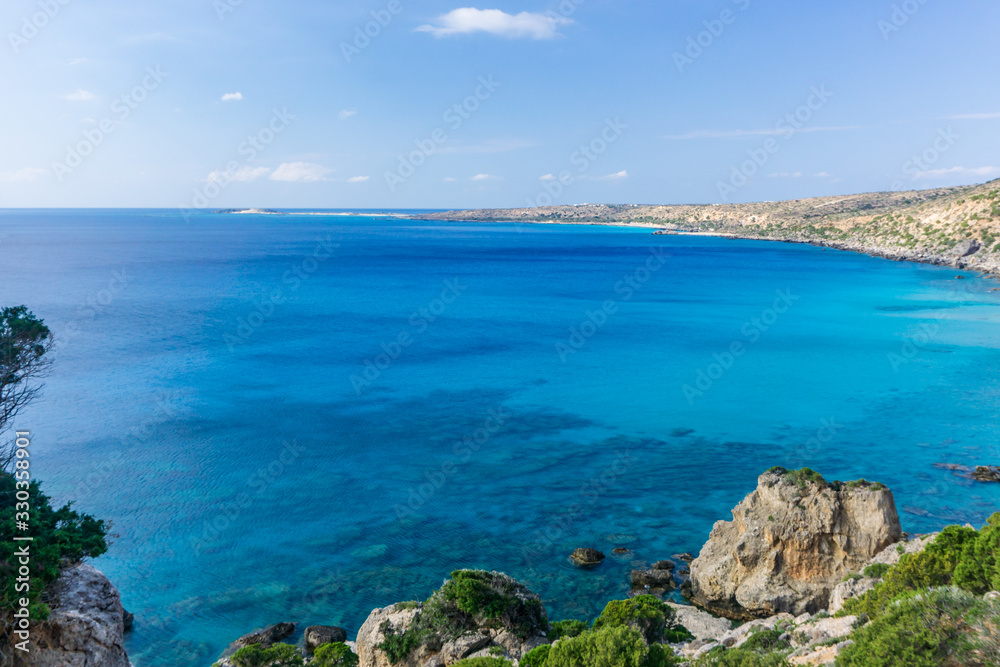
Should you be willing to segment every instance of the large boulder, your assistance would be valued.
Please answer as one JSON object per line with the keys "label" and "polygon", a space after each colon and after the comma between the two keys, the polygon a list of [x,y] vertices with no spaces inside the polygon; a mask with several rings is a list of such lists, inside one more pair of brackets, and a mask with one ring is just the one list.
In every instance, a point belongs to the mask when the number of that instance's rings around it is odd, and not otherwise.
{"label": "large boulder", "polygon": [[33,625],[31,639],[31,652],[17,655],[24,667],[129,667],[130,663],[124,647],[124,612],[118,592],[105,575],[90,565],[80,564],[63,571],[57,580],[48,587],[50,615],[47,621]]}
{"label": "large boulder", "polygon": [[305,647],[308,652],[312,652],[321,645],[331,643],[341,643],[347,641],[347,634],[345,629],[335,626],[327,626],[320,625],[307,627],[304,632],[304,641]]}
{"label": "large boulder", "polygon": [[531,649],[548,642],[546,635],[548,624],[544,608],[538,596],[507,575],[497,572],[459,571],[424,603],[410,602],[374,610],[358,631],[357,650],[361,667],[445,667],[468,657],[493,654],[517,661]]}
{"label": "large boulder", "polygon": [[825,610],[834,587],[849,573],[858,571],[877,554],[901,539],[902,533],[892,494],[884,485],[865,482],[829,483],[812,470],[789,471],[777,467],[758,477],[758,487],[732,510],[733,521],[716,523],[705,546],[691,565],[691,601],[715,613],[735,619],[763,618],[782,613],[797,615]]}

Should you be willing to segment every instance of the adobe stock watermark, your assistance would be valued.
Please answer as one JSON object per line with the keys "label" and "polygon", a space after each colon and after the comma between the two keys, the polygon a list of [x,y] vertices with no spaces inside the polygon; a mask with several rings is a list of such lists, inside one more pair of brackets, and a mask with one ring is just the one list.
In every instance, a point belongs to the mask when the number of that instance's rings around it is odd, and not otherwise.
{"label": "adobe stock watermark", "polygon": [[139,84],[127,93],[115,99],[110,108],[113,116],[107,117],[96,123],[96,127],[84,131],[82,140],[73,145],[67,147],[64,162],[53,162],[53,171],[60,183],[82,165],[86,158],[93,154],[116,129],[129,118],[132,114],[162,83],[168,74],[162,71],[160,66],[151,66],[146,68],[146,74]]}
{"label": "adobe stock watermark", "polygon": [[[731,9],[724,9],[717,18],[703,21],[703,25],[705,29],[694,35],[689,36],[686,41],[686,46],[683,52],[676,50],[673,54],[673,61],[679,73],[683,73],[685,67],[693,64],[699,58],[722,36],[727,27],[735,23],[739,15]],[[744,12],[751,6],[751,0],[731,0],[740,12]]]}
{"label": "adobe stock watermark", "polygon": [[[937,163],[942,156],[950,151],[961,137],[950,127],[937,130],[937,135],[931,144],[921,152],[908,159],[901,167],[902,172],[913,180],[919,178],[922,172],[929,171],[933,165]],[[897,180],[892,183],[891,190],[896,191],[902,190],[906,185],[902,180]]]}
{"label": "adobe stock watermark", "polygon": [[543,180],[542,190],[534,197],[527,200],[528,207],[542,207],[551,205],[571,186],[578,180],[585,176],[592,165],[600,159],[623,135],[629,127],[617,117],[613,119],[606,119],[604,125],[596,137],[581,146],[570,155],[570,162],[575,170],[564,170]]}
{"label": "adobe stock watermark", "polygon": [[[586,310],[584,319],[577,325],[570,327],[568,339],[558,341],[554,346],[561,362],[565,364],[572,355],[578,352],[594,337],[599,333],[608,322],[620,309],[619,302],[614,299],[607,299],[596,310]],[[652,278],[666,263],[666,249],[661,247],[650,249],[650,255],[644,263],[615,283],[613,292],[619,296],[621,302],[629,302]]]}
{"label": "adobe stock watermark", "polygon": [[[774,137],[767,138],[760,148],[747,150],[748,158],[738,165],[732,166],[728,182],[719,180],[716,185],[722,201],[728,203],[732,195],[737,193],[739,189],[745,186],[755,174],[768,163],[772,156],[779,152],[782,146]],[[805,103],[798,107],[794,112],[788,113],[778,120],[772,133],[782,138],[786,141],[805,128],[815,115],[833,95],[824,85],[811,87],[811,92]]]}
{"label": "adobe stock watermark", "polygon": [[220,22],[225,20],[226,16],[234,11],[239,7],[243,5],[244,0],[213,0],[213,8]]}
{"label": "adobe stock watermark", "polygon": [[713,362],[703,368],[698,369],[693,384],[683,384],[682,391],[689,405],[693,405],[697,399],[702,397],[729,371],[733,368],[737,361],[747,353],[751,346],[757,343],[767,332],[771,330],[781,317],[791,309],[800,298],[788,289],[776,291],[776,297],[771,306],[762,311],[760,315],[751,318],[742,325],[740,332],[745,340],[734,340],[724,352],[712,354]]}
{"label": "adobe stock watermark", "polygon": [[445,280],[440,294],[425,306],[412,313],[408,320],[408,326],[402,330],[390,341],[381,343],[379,353],[363,362],[363,371],[359,374],[352,374],[349,380],[356,394],[360,396],[366,388],[371,386],[398,360],[403,356],[404,352],[416,342],[417,338],[428,330],[468,288],[457,279]]}
{"label": "adobe stock watermark", "polygon": [[90,295],[77,308],[74,320],[67,324],[62,335],[58,337],[55,343],[57,348],[61,349],[64,345],[82,334],[81,323],[88,321],[92,321],[105,314],[122,295],[134,279],[124,267],[120,270],[112,272],[112,276],[105,287]]}
{"label": "adobe stock watermark", "polygon": [[205,184],[194,189],[191,204],[179,206],[182,215],[186,222],[190,222],[192,211],[206,209],[238,178],[241,171],[247,167],[283,132],[292,124],[296,117],[288,112],[287,108],[280,109],[274,108],[270,120],[255,133],[248,136],[237,148],[237,154],[242,157],[242,161],[232,160],[227,163],[224,169],[212,173]]}
{"label": "adobe stock watermark", "polygon": [[268,321],[273,317],[277,307],[287,302],[290,295],[294,295],[300,288],[304,282],[309,280],[323,264],[333,256],[334,250],[341,246],[333,241],[329,235],[324,239],[320,239],[311,254],[285,271],[282,277],[282,283],[286,288],[278,287],[273,289],[244,317],[237,317],[235,333],[224,333],[223,340],[230,352],[235,352],[238,346],[246,342]]}
{"label": "adobe stock watermark", "polygon": [[844,426],[836,422],[834,417],[820,419],[820,426],[812,437],[797,447],[795,454],[789,461],[790,469],[799,469],[807,465],[812,458],[833,442]]}
{"label": "adobe stock watermark", "polygon": [[909,364],[920,355],[920,353],[933,343],[940,333],[940,320],[934,320],[933,322],[920,324],[914,332],[906,336],[898,351],[887,353],[887,359],[893,371],[898,374],[903,367]]}
{"label": "adobe stock watermark", "polygon": [[370,11],[372,19],[364,24],[355,28],[351,42],[341,41],[339,47],[347,63],[351,63],[354,57],[359,55],[372,44],[373,40],[377,39],[391,24],[396,16],[400,15],[405,8],[401,0],[390,0],[383,9]]}
{"label": "adobe stock watermark", "polygon": [[883,18],[877,22],[877,26],[885,41],[888,42],[891,35],[900,30],[908,23],[913,16],[917,14],[922,7],[929,0],[904,0],[903,2],[892,6],[892,11],[887,19]]}
{"label": "adobe stock watermark", "polygon": [[[398,156],[399,161],[395,170],[385,172],[384,177],[390,192],[396,192],[397,188],[408,180],[431,156],[435,155],[449,138],[448,131],[443,126],[432,130],[426,138],[414,140],[415,150],[403,155]],[[460,102],[454,104],[444,111],[441,118],[451,131],[458,131],[462,126],[486,101],[490,99],[502,84],[494,80],[493,75],[478,78],[478,84],[472,93]]]}
{"label": "adobe stock watermark", "polygon": [[22,48],[41,33],[71,0],[40,0],[37,4],[39,10],[30,15],[22,17],[21,26],[18,32],[8,32],[8,40],[15,55],[19,55]]}

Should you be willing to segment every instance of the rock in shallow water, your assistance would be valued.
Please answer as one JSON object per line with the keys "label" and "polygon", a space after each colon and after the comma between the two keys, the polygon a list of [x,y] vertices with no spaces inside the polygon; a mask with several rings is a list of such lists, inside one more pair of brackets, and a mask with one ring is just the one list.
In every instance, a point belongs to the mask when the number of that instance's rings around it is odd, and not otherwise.
{"label": "rock in shallow water", "polygon": [[605,554],[593,548],[578,548],[571,554],[570,559],[574,564],[580,567],[593,567],[601,563],[605,558]]}
{"label": "rock in shallow water", "polygon": [[323,644],[345,642],[347,639],[347,634],[344,628],[333,626],[325,626],[320,625],[307,627],[304,632],[304,640],[307,651],[311,652]]}

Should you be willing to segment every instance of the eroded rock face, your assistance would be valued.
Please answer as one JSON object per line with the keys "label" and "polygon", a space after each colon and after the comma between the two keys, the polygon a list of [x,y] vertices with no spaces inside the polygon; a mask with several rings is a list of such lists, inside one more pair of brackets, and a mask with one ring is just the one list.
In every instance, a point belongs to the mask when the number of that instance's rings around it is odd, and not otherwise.
{"label": "eroded rock face", "polygon": [[814,613],[827,607],[833,590],[846,574],[858,571],[882,550],[901,539],[902,533],[892,494],[883,485],[827,483],[816,477],[776,469],[759,476],[758,488],[733,509],[733,521],[716,523],[706,544],[691,565],[691,598],[697,604],[715,613],[737,619],[763,618],[785,612],[793,614]]}
{"label": "eroded rock face", "polygon": [[51,613],[48,620],[32,627],[31,652],[17,655],[18,664],[28,667],[129,667],[130,663],[124,647],[124,613],[118,592],[104,574],[89,565],[81,564],[66,570],[49,588]]}
{"label": "eroded rock face", "polygon": [[323,644],[331,643],[346,642],[347,638],[346,629],[335,626],[308,626],[304,632],[304,642],[307,651],[311,652]]}

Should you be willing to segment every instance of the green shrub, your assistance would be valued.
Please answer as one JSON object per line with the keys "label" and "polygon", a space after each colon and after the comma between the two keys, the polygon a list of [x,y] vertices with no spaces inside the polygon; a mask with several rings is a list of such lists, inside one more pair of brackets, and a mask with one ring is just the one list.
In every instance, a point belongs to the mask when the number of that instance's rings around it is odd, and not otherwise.
{"label": "green shrub", "polygon": [[843,650],[837,661],[838,667],[929,667],[941,665],[996,664],[996,651],[985,644],[976,626],[987,615],[986,624],[995,628],[997,610],[981,598],[953,587],[906,593],[885,609],[883,614],[852,634],[853,644]]}
{"label": "green shrub", "polygon": [[334,643],[324,644],[316,648],[314,655],[314,661],[310,663],[311,667],[356,667],[359,663],[359,657],[344,643]]}
{"label": "green shrub", "polygon": [[452,667],[511,667],[512,663],[507,660],[499,658],[480,657],[474,658],[467,658],[454,663]]}
{"label": "green shrub", "polygon": [[[45,621],[50,611],[41,596],[44,589],[58,578],[64,561],[75,564],[86,558],[94,558],[106,552],[108,544],[106,538],[109,525],[89,515],[76,512],[70,503],[57,510],[52,507],[49,497],[42,492],[37,482],[31,482],[28,486],[30,508],[29,531],[17,531],[17,493],[25,491],[12,475],[0,472],[0,577],[4,583],[1,609],[12,610],[21,598],[26,597],[32,619]],[[15,552],[24,542],[14,542],[14,536],[32,537],[29,582],[29,591],[16,592]]]}
{"label": "green shrub", "polygon": [[630,599],[610,601],[594,623],[594,630],[609,627],[628,627],[639,631],[650,645],[664,640],[667,636],[690,636],[686,630],[676,622],[676,614],[670,606],[651,595],[641,595]]}
{"label": "green shrub", "polygon": [[549,630],[547,635],[549,640],[553,642],[563,637],[574,637],[578,636],[589,629],[589,624],[578,620],[564,620],[550,623]]}
{"label": "green shrub", "polygon": [[786,641],[781,640],[780,637],[784,634],[784,630],[776,628],[771,630],[762,630],[752,633],[748,639],[741,646],[742,649],[762,653],[768,653],[776,651],[783,651],[790,648],[790,644]]}
{"label": "green shrub", "polygon": [[863,571],[864,577],[880,579],[891,569],[890,565],[882,563],[877,563],[867,566]]}
{"label": "green shrub", "polygon": [[668,667],[677,663],[671,651],[659,645],[647,646],[640,631],[624,626],[607,626],[570,638],[565,638],[553,645],[549,652],[545,667]]}
{"label": "green shrub", "polygon": [[761,654],[741,648],[729,649],[718,647],[691,663],[695,667],[788,667],[789,664],[783,654],[777,653]]}
{"label": "green shrub", "polygon": [[523,656],[519,662],[520,667],[545,667],[551,649],[551,645],[546,644],[535,648]]}
{"label": "green shrub", "polygon": [[259,643],[239,649],[229,660],[237,667],[301,667],[304,663],[301,653],[296,647],[286,643],[278,643],[263,649]]}
{"label": "green shrub", "polygon": [[897,597],[909,591],[932,587],[945,586],[951,583],[953,567],[945,556],[929,550],[920,553],[903,555],[899,563],[886,572],[882,580],[871,590],[858,597],[849,599],[845,603],[838,616],[867,614],[871,619],[876,617]]}
{"label": "green shrub", "polygon": [[1000,514],[994,514],[988,521],[987,525],[977,534],[974,540],[966,540],[962,545],[962,553],[955,571],[954,584],[962,588],[979,594],[1000,589]]}

